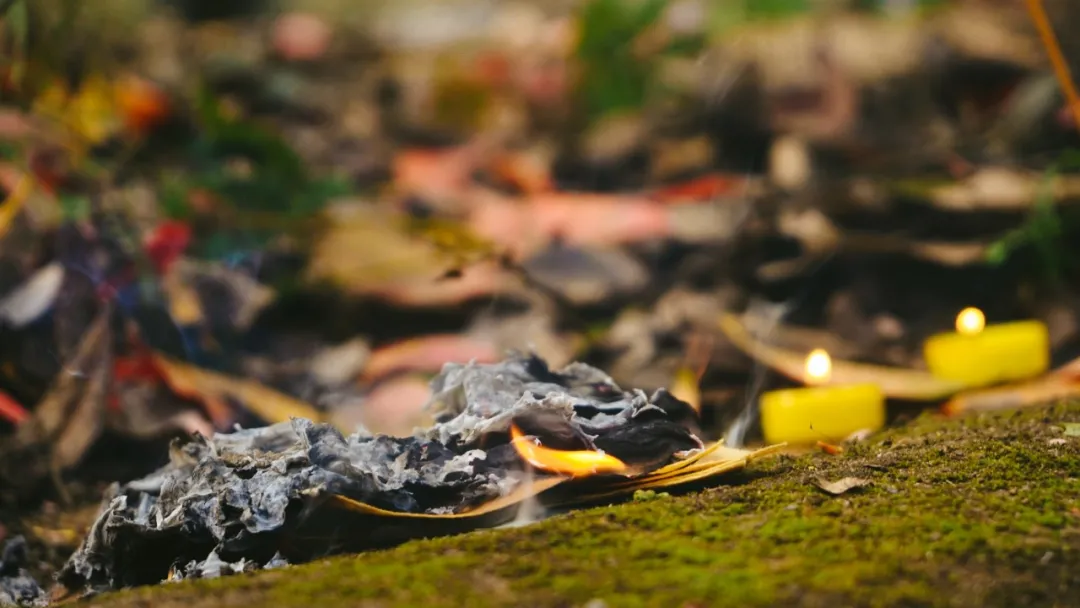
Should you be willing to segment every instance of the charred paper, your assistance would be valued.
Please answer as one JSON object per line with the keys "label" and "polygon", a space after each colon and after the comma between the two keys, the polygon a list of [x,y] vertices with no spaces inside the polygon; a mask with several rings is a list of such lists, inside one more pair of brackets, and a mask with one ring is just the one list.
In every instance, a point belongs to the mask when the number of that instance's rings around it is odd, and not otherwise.
{"label": "charred paper", "polygon": [[[85,541],[62,570],[59,580],[70,589],[96,590],[234,573],[286,562],[294,563],[333,553],[387,546],[416,536],[451,533],[508,522],[517,499],[560,485],[564,477],[534,475],[509,440],[511,424],[557,450],[601,450],[627,463],[639,475],[670,479],[666,466],[690,454],[702,453],[703,443],[690,429],[698,422],[694,410],[663,390],[649,396],[639,390],[623,390],[598,369],[577,362],[555,372],[536,356],[514,356],[498,364],[448,364],[431,383],[432,395],[427,407],[436,423],[405,438],[371,434],[362,429],[347,437],[329,425],[298,419],[268,427],[194,438],[173,444],[170,463],[158,472],[113,490]],[[626,476],[607,480],[622,489]]]}

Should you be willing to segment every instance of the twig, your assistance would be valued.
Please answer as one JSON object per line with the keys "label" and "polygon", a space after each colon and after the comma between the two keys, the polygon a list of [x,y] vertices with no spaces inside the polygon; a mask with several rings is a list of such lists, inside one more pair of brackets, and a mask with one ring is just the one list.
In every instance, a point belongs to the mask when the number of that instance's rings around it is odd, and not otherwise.
{"label": "twig", "polygon": [[1030,16],[1039,34],[1042,43],[1045,48],[1052,65],[1056,78],[1064,93],[1073,115],[1074,121],[1078,129],[1080,129],[1080,97],[1073,82],[1069,67],[1063,54],[1052,26],[1046,12],[1042,0],[1026,0],[1026,5]]}

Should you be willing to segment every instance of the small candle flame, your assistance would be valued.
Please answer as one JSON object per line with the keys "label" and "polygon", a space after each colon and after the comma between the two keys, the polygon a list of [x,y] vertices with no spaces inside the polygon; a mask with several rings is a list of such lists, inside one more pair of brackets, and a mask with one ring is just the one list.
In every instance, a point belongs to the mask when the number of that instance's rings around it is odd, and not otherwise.
{"label": "small candle flame", "polygon": [[807,383],[823,383],[828,381],[831,376],[831,356],[823,349],[815,349],[807,356],[805,368]]}
{"label": "small candle flame", "polygon": [[977,334],[983,330],[985,326],[985,317],[983,312],[977,308],[969,307],[961,311],[956,318],[956,328],[959,333],[965,335],[973,335]]}

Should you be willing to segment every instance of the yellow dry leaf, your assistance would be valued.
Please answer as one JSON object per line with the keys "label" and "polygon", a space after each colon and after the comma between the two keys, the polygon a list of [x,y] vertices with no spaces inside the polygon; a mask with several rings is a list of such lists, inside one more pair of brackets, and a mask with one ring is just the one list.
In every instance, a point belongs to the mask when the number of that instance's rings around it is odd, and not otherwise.
{"label": "yellow dry leaf", "polygon": [[721,468],[734,463],[740,463],[744,464],[750,459],[779,451],[786,444],[780,444],[753,451],[725,447],[718,441],[708,448],[693,461],[674,470],[669,466],[651,473],[639,476],[625,482],[614,483],[608,486],[610,489],[623,488],[645,489],[662,485],[671,485],[685,483],[687,479],[700,479],[700,472],[709,471],[729,470]]}
{"label": "yellow dry leaf", "polygon": [[49,85],[34,101],[33,110],[35,114],[60,123],[83,143],[92,146],[103,142],[121,130],[123,123],[122,115],[116,101],[116,91],[114,85],[102,76],[93,75],[87,78],[76,91],[72,92],[64,83],[58,80]]}
{"label": "yellow dry leaf", "polygon": [[[890,367],[837,360],[833,360],[830,379],[827,384],[834,385],[865,384],[877,384],[887,397],[920,401],[934,401],[954,395],[967,387],[964,383],[940,379],[925,371]],[[767,344],[754,338],[737,316],[725,312],[721,317],[719,325],[722,331],[734,345],[754,359],[795,380],[804,381],[806,353],[792,351]]]}
{"label": "yellow dry leaf", "polygon": [[981,412],[1028,407],[1046,404],[1061,400],[1071,400],[1080,396],[1080,381],[1074,377],[1052,375],[1043,378],[1011,385],[963,392],[955,396],[943,405],[943,411],[950,415],[957,415],[969,412]]}
{"label": "yellow dry leaf", "polygon": [[60,119],[63,115],[68,105],[69,101],[70,93],[67,86],[61,80],[57,80],[44,88],[34,101],[32,107],[35,114],[55,119]]}
{"label": "yellow dry leaf", "polygon": [[173,319],[178,325],[185,326],[196,325],[203,321],[203,310],[198,296],[193,287],[184,283],[177,270],[178,266],[174,264],[162,282],[162,287],[168,298],[169,312]]}
{"label": "yellow dry leaf", "polygon": [[720,440],[705,448],[693,451],[688,457],[670,464],[664,466],[649,473],[648,476],[660,476],[669,474],[680,470],[693,464],[717,451],[723,444],[724,441]]}
{"label": "yellow dry leaf", "polygon": [[173,359],[156,352],[153,359],[170,389],[181,396],[201,401],[223,402],[230,397],[261,418],[271,423],[283,422],[293,417],[305,418],[318,422],[322,422],[323,414],[309,404],[251,380],[232,377]]}
{"label": "yellow dry leaf", "polygon": [[25,202],[33,188],[33,180],[30,175],[24,173],[19,179],[16,186],[9,194],[0,207],[0,237],[6,234],[15,218],[23,207]]}
{"label": "yellow dry leaf", "polygon": [[680,367],[676,372],[673,380],[670,386],[669,391],[673,396],[687,403],[697,412],[701,412],[701,393],[699,385],[698,375],[694,370],[687,367]]}
{"label": "yellow dry leaf", "polygon": [[443,220],[408,218],[404,227],[406,233],[422,238],[431,244],[455,266],[462,266],[498,258],[499,254],[493,243],[475,234],[467,227],[459,223]]}
{"label": "yellow dry leaf", "polygon": [[[707,480],[744,468],[751,461],[779,452],[787,444],[778,444],[755,450],[744,450],[714,446],[709,455],[675,473],[660,476],[646,475],[627,481],[618,482],[586,491],[569,493],[547,504],[564,506],[627,495],[639,490],[674,487]],[[591,480],[586,479],[579,483],[586,483]]]}
{"label": "yellow dry leaf", "polygon": [[72,118],[76,131],[91,143],[100,143],[120,130],[122,123],[122,118],[116,104],[115,87],[101,76],[92,76],[83,83],[73,101],[71,110],[74,114]]}
{"label": "yellow dry leaf", "polygon": [[473,251],[457,240],[460,234],[441,233],[439,245],[417,234],[408,234],[392,215],[369,206],[343,203],[328,209],[325,214],[326,227],[314,244],[306,274],[309,280],[328,280],[352,292],[368,294],[409,305],[431,305],[456,303],[475,296],[501,293],[515,289],[510,277],[493,261],[470,264],[461,277],[450,280],[439,280],[448,270],[461,269],[461,258],[450,255],[447,251]]}

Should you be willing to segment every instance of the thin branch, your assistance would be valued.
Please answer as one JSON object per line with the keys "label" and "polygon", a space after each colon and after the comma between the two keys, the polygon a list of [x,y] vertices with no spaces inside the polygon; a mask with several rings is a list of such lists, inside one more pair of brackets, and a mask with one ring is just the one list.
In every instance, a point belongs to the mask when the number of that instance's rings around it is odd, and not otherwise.
{"label": "thin branch", "polygon": [[1073,116],[1076,127],[1080,130],[1080,97],[1073,82],[1069,67],[1059,45],[1058,40],[1045,10],[1042,0],[1026,0],[1028,12],[1038,32],[1052,65],[1056,78],[1064,93]]}

